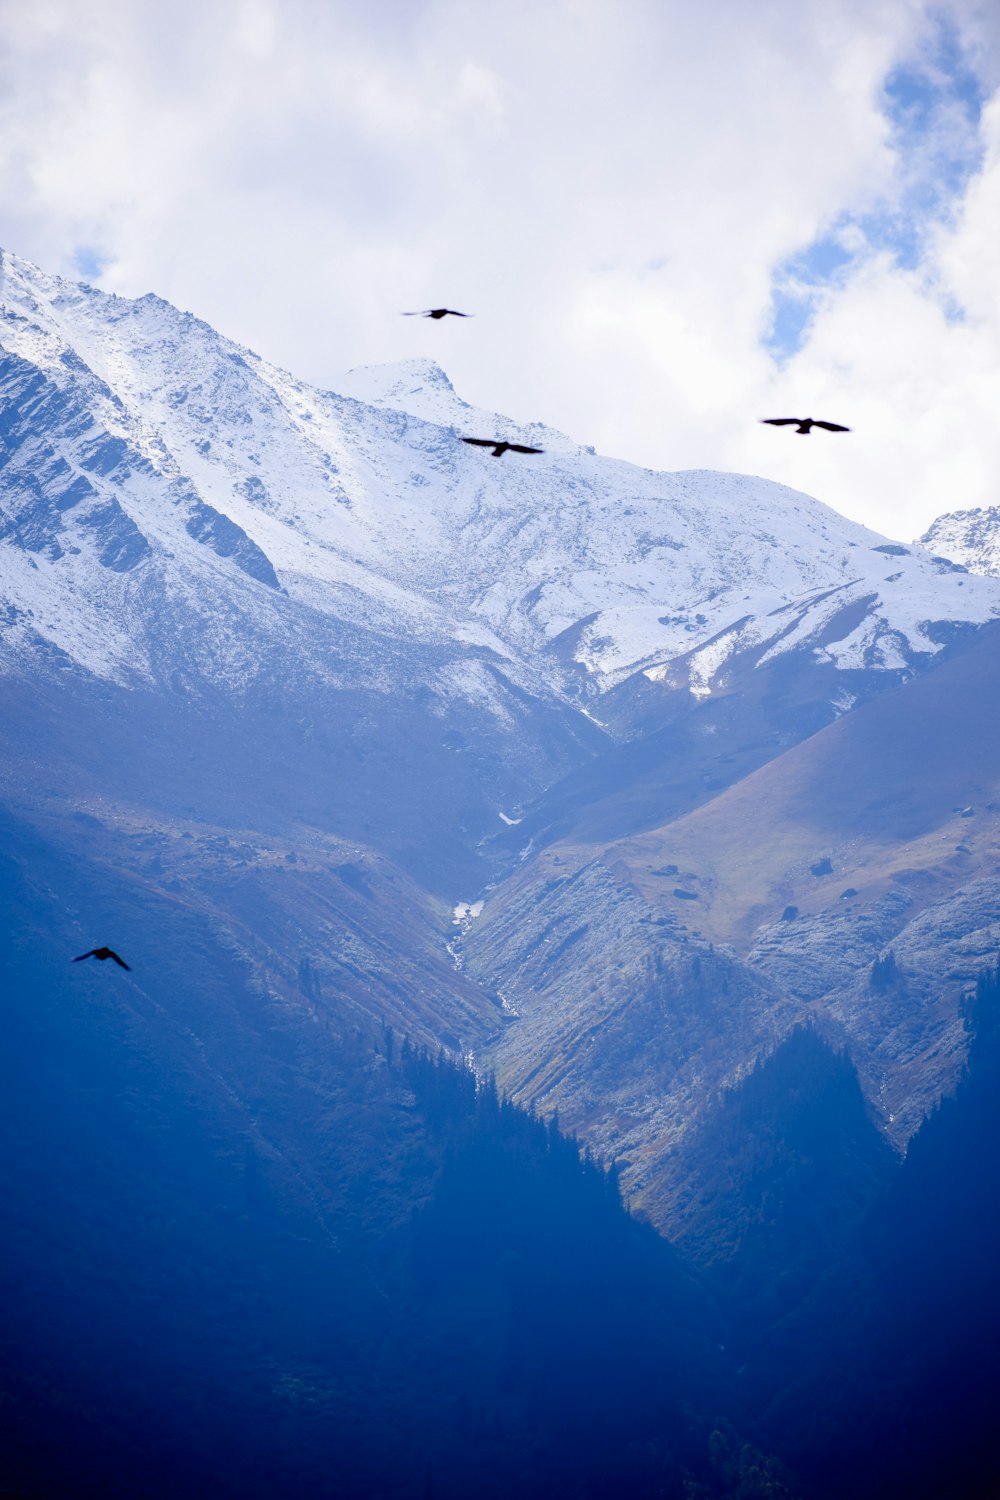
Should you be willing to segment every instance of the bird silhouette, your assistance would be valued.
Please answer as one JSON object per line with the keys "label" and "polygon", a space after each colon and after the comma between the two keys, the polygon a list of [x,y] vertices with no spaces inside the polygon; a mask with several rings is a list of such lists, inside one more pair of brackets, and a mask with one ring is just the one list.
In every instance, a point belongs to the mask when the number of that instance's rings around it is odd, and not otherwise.
{"label": "bird silhouette", "polygon": [[796,434],[809,435],[811,428],[818,427],[834,432],[842,432],[851,431],[849,427],[827,421],[807,417],[803,419],[793,418],[771,419],[761,419],[762,423],[779,426],[786,425],[793,425],[796,429]]}
{"label": "bird silhouette", "polygon": [[439,320],[448,315],[462,317],[470,317],[475,315],[466,314],[452,309],[444,308],[436,308],[434,309],[409,312],[405,312],[401,315],[408,316],[421,316],[434,319]]}
{"label": "bird silhouette", "polygon": [[103,946],[77,956],[71,961],[78,962],[93,957],[103,962],[111,958],[123,969],[129,970],[132,968],[119,955],[108,947]]}
{"label": "bird silhouette", "polygon": [[502,457],[505,452],[512,451],[519,453],[531,454],[542,453],[544,449],[495,439],[482,439],[465,437],[461,440],[467,444],[491,448],[493,457]]}

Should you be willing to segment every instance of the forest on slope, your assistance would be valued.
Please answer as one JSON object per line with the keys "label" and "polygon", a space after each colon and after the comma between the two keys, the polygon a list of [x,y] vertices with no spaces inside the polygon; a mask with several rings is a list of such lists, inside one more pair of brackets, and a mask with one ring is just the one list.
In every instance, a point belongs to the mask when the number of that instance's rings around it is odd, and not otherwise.
{"label": "forest on slope", "polygon": [[74,966],[57,942],[68,885],[83,878],[38,845],[25,858],[24,833],[9,824],[0,862],[0,897],[10,927],[0,960],[6,1031],[0,1086],[4,1234],[0,1243],[3,1484],[21,1496],[330,1495],[558,1495],[736,1493],[744,1469],[780,1472],[741,1437],[712,1438],[730,1402],[712,1300],[662,1238],[623,1211],[615,1177],[549,1124],[500,1099],[492,1083],[393,1034],[250,984],[240,958],[202,928],[186,930],[189,987],[170,967],[139,989],[111,965]]}
{"label": "forest on slope", "polygon": [[17,1004],[32,954],[26,943],[4,959],[8,1012],[3,1084],[5,1227],[2,1249],[5,1485],[23,1496],[169,1495],[183,1488],[226,1495],[490,1496],[799,1497],[986,1495],[999,1476],[991,1425],[998,1390],[996,1233],[1000,1211],[1000,979],[983,979],[968,1019],[972,1036],[967,1073],[899,1160],[870,1118],[850,1061],[810,1028],[796,1032],[724,1099],[699,1145],[700,1190],[676,1247],[622,1209],[615,1172],[591,1161],[576,1141],[499,1097],[493,1084],[386,1031],[320,1032],[261,997],[239,1019],[254,1032],[258,1095],[248,1116],[183,1044],[109,1002],[73,1002],[55,974],[48,1003]]}
{"label": "forest on slope", "polygon": [[899,1158],[871,1119],[850,1060],[809,1027],[797,1031],[727,1097],[693,1150],[700,1167],[698,1192],[678,1241],[717,1296],[739,1384],[750,1394],[755,1439],[783,1455],[807,1495],[827,1500],[849,1493],[863,1497],[986,1497],[1000,1490],[1000,1465],[995,1442],[995,1412],[1000,1390],[1000,1272],[996,1252],[1000,1218],[1000,977],[996,968],[981,978],[966,1014],[970,1045],[967,1064],[954,1095],[942,1100]]}

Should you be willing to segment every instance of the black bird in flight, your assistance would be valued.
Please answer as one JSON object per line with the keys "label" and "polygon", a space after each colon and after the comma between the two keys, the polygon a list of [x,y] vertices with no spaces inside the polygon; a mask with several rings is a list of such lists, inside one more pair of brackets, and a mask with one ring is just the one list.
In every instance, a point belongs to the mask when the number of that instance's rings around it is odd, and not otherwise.
{"label": "black bird in flight", "polygon": [[804,419],[793,418],[771,419],[760,419],[763,423],[776,426],[789,425],[795,426],[797,434],[809,435],[811,428],[818,427],[834,432],[844,432],[852,430],[842,425],[809,417]]}
{"label": "black bird in flight", "polygon": [[76,957],[71,961],[78,962],[93,957],[101,961],[112,959],[122,968],[130,971],[131,967],[115,952],[108,947],[103,946]]}
{"label": "black bird in flight", "polygon": [[543,453],[544,449],[495,439],[482,439],[465,437],[461,440],[467,444],[491,448],[493,457],[501,457],[508,451],[527,454]]}
{"label": "black bird in flight", "polygon": [[437,308],[428,310],[408,312],[405,312],[401,315],[408,316],[421,316],[439,320],[448,315],[462,317],[469,317],[474,315],[466,314],[452,309],[444,308]]}

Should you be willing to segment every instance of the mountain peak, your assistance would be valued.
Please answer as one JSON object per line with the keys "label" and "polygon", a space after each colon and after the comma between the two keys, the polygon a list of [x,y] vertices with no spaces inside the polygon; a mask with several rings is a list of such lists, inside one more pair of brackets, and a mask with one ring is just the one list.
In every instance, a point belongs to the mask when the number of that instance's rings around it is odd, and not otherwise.
{"label": "mountain peak", "polygon": [[920,544],[977,574],[1000,578],[1000,506],[945,513],[937,518],[919,540]]}
{"label": "mountain peak", "polygon": [[450,425],[459,411],[468,411],[468,406],[457,395],[449,378],[441,366],[431,358],[415,357],[410,359],[379,365],[360,366],[349,370],[335,381],[336,392],[373,406],[402,410],[424,419]]}
{"label": "mountain peak", "polygon": [[[84,593],[93,606],[95,642],[106,593],[106,567],[90,567],[95,519],[70,501],[86,483],[108,525],[134,524],[183,598],[199,597],[213,629],[219,628],[218,562],[242,609],[258,616],[260,583],[283,587],[300,608],[346,622],[375,621],[396,640],[477,641],[560,691],[599,693],[638,673],[638,690],[659,701],[686,687],[700,699],[725,686],[726,673],[793,652],[843,671],[905,674],[937,652],[944,634],[1000,616],[997,581],[969,576],[918,549],[900,547],[785,487],[739,474],[657,474],[595,455],[550,428],[473,407],[458,396],[441,366],[428,356],[351,370],[327,392],[312,389],[157,297],[120,298],[93,291],[5,255],[0,377],[20,444],[6,460],[1,525],[20,541],[0,552],[0,593],[46,622],[44,632],[73,654]],[[495,457],[460,440],[498,437],[544,450],[540,457]],[[36,553],[52,563],[47,593],[36,576]],[[38,392],[44,387],[47,426],[41,428]],[[38,494],[42,459],[53,468]],[[225,651],[204,658],[214,672]]]}

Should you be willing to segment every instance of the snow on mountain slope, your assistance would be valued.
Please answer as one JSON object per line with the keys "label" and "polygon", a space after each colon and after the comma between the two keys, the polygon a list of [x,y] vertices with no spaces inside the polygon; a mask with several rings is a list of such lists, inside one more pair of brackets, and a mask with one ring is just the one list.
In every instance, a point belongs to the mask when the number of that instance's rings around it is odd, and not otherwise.
{"label": "snow on mountain slope", "polygon": [[[471,648],[481,663],[452,663],[453,691],[490,696],[480,659],[490,656],[529,689],[590,697],[639,670],[709,693],[732,656],[752,651],[761,662],[802,647],[839,666],[899,670],[936,652],[942,622],[982,623],[1000,613],[1000,584],[963,574],[922,551],[892,544],[806,497],[762,479],[710,473],[659,474],[599,457],[540,425],[524,428],[464,405],[437,366],[419,361],[345,376],[343,394],[316,391],[152,295],[129,301],[47,276],[12,255],[3,255],[0,294],[5,462],[0,590],[35,632],[75,658],[113,675],[155,671],[150,641],[136,654],[145,591],[155,579],[161,598],[210,619],[213,651],[222,636],[221,665],[191,664],[238,681],[255,669],[240,645],[245,619],[328,671],[331,652],[315,645],[333,621],[368,631],[408,652],[417,644]],[[496,434],[526,439],[545,449],[539,456],[496,458],[459,440]]]}
{"label": "snow on mountain slope", "polygon": [[751,649],[762,663],[805,644],[839,667],[904,668],[913,657],[936,652],[933,625],[946,619],[979,622],[995,613],[996,598],[956,576],[945,560],[894,543],[837,515],[817,501],[764,480],[711,472],[662,475],[594,455],[541,424],[522,428],[468,406],[457,397],[443,372],[430,361],[412,360],[403,365],[350,371],[340,388],[371,404],[461,428],[463,435],[495,435],[547,447],[539,483],[551,520],[543,535],[547,542],[557,527],[572,546],[569,558],[550,555],[546,577],[521,546],[516,559],[535,586],[512,600],[507,585],[506,619],[496,611],[503,582],[482,600],[499,632],[522,636],[525,617],[555,646],[565,634],[572,659],[586,669],[593,684],[604,689],[639,668],[655,680],[682,669],[694,692],[704,693],[726,661]]}
{"label": "snow on mountain slope", "polygon": [[938,517],[920,539],[919,544],[933,553],[939,553],[973,573],[1000,578],[1000,506],[948,513]]}
{"label": "snow on mountain slope", "polygon": [[[505,1033],[489,1058],[511,1088],[537,1076],[540,1103],[554,1103],[566,1079],[575,1122],[603,1145],[624,1139],[640,1173],[660,1169],[692,1110],[777,1039],[801,1010],[804,970],[822,965],[822,931],[803,958],[784,948],[772,975],[725,949],[733,931],[711,928],[695,881],[707,851],[650,861],[660,894],[637,889],[600,852],[621,839],[671,827],[847,710],[937,657],[947,665],[955,632],[1000,618],[1000,579],[974,575],[920,547],[889,542],[811,499],[760,478],[710,473],[660,474],[598,457],[561,434],[467,407],[437,366],[421,361],[345,375],[340,393],[316,391],[153,296],[128,301],[50,277],[7,254],[0,259],[0,742],[12,808],[27,820],[95,817],[113,838],[126,823],[167,831],[176,850],[200,829],[236,875],[225,901],[243,910],[244,849],[287,849],[245,899],[276,934],[275,952],[338,953],[368,1021],[407,1024],[418,989],[424,1030],[485,1058],[491,1023]],[[317,873],[316,896],[283,898],[289,855],[304,845],[353,851]],[[471,903],[514,866],[520,873],[495,889],[467,937],[449,925],[455,902]],[[544,453],[499,458],[460,439],[496,436],[529,441]],[[157,843],[149,876],[162,884],[165,932],[179,880]],[[394,869],[433,897],[426,911],[415,898],[390,922]],[[448,951],[467,963],[446,1005],[432,1002]],[[327,900],[324,883],[346,872],[364,901]],[[588,851],[571,870],[560,837],[583,824]],[[429,944],[426,985],[404,956]],[[578,1054],[596,1071],[563,1072]]]}

